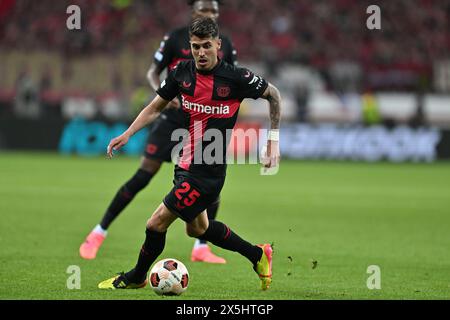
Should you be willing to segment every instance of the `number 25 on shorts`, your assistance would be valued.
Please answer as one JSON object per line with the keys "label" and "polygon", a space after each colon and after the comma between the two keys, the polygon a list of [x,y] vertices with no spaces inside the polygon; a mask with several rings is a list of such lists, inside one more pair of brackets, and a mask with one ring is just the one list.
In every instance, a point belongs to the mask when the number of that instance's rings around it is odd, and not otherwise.
{"label": "number 25 on shorts", "polygon": [[[195,189],[190,187],[192,186],[187,182],[183,182],[180,189],[179,187],[175,192],[175,196],[181,201],[184,197],[183,204],[186,206],[190,206],[194,204],[197,199],[200,195],[200,193]],[[190,191],[192,191],[188,194],[186,194]]]}

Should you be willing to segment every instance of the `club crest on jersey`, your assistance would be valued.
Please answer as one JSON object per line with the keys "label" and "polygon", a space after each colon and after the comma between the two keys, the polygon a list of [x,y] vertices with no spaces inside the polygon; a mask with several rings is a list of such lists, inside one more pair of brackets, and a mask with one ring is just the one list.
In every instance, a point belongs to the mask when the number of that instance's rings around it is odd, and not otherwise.
{"label": "club crest on jersey", "polygon": [[218,87],[216,91],[218,96],[221,97],[225,97],[229,96],[230,92],[230,87],[226,86],[221,86],[223,87]]}

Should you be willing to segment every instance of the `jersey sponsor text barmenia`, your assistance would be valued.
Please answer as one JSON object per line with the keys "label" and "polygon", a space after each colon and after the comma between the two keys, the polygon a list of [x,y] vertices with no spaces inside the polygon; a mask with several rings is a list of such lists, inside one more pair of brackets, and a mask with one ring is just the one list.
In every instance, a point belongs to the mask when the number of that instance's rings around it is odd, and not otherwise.
{"label": "jersey sponsor text barmenia", "polygon": [[196,112],[204,113],[209,114],[217,114],[221,115],[230,113],[230,107],[227,105],[220,104],[220,106],[213,106],[205,105],[188,101],[189,100],[185,99],[184,95],[182,95],[182,102],[183,108]]}

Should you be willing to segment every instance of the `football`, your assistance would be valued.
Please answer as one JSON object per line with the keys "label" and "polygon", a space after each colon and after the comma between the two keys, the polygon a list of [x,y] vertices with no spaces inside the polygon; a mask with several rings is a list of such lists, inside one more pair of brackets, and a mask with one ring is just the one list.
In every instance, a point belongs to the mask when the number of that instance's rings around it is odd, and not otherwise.
{"label": "football", "polygon": [[149,275],[149,282],[151,287],[156,294],[161,295],[181,295],[187,289],[189,281],[189,274],[187,269],[183,263],[173,258],[169,258],[158,261],[153,267]]}

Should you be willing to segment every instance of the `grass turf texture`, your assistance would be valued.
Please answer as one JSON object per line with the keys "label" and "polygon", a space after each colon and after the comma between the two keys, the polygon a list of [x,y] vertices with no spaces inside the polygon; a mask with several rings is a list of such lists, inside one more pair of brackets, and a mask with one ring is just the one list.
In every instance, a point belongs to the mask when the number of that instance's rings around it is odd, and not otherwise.
{"label": "grass turf texture", "polygon": [[[179,297],[158,297],[150,289],[105,291],[97,289],[98,282],[134,266],[144,235],[145,222],[171,187],[172,165],[167,163],[149,185],[113,224],[96,260],[86,261],[78,256],[78,247],[87,234],[100,219],[111,198],[121,184],[134,173],[139,159],[120,156],[116,159],[64,157],[53,154],[25,153],[1,153],[0,158],[0,277],[5,280],[0,287],[0,299],[340,299],[448,299],[450,295],[450,256],[448,248],[450,243],[450,163],[412,164],[316,162],[283,161],[277,176],[259,176],[259,166],[230,166],[222,197],[218,218],[251,243],[275,242],[273,285],[269,291],[262,292],[256,275],[247,260],[238,254],[213,247],[213,251],[228,259],[227,265],[212,265],[189,262],[193,240],[186,235],[182,221],[176,221],[169,230],[165,250],[159,259],[171,257],[184,261],[189,270],[191,279],[187,292]],[[378,265],[381,269],[381,290],[369,290],[366,285],[368,265]],[[65,286],[69,275],[66,271],[71,264],[81,267],[81,290],[70,290]],[[313,269],[313,260],[318,262]]]}

